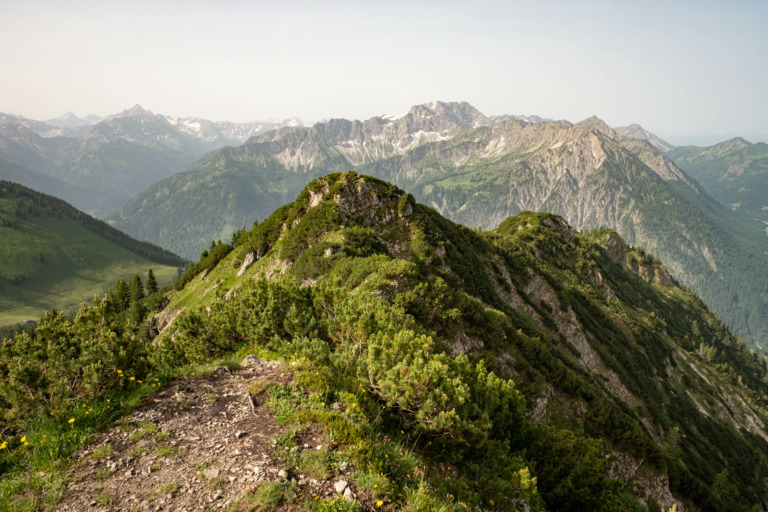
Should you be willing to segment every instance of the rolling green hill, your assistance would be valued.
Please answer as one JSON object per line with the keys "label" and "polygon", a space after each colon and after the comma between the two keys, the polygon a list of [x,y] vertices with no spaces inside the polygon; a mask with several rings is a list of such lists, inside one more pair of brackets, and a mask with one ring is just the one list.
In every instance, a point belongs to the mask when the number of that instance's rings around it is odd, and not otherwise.
{"label": "rolling green hill", "polygon": [[135,240],[107,225],[77,210],[63,201],[6,181],[0,181],[0,325],[7,325],[31,319],[36,320],[47,310],[71,311],[83,302],[90,302],[94,295],[101,295],[120,278],[129,278],[135,273],[144,274],[152,267],[160,282],[167,284],[177,276],[177,267],[185,265],[184,261],[172,254],[153,245]]}

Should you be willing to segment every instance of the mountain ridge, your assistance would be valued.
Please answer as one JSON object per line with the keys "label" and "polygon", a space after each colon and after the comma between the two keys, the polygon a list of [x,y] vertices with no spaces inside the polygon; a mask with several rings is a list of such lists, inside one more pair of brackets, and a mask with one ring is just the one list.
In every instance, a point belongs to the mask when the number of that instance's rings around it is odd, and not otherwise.
{"label": "mountain ridge", "polygon": [[767,191],[765,178],[768,171],[768,143],[751,143],[741,137],[736,137],[708,147],[688,146],[681,146],[670,150],[667,155],[699,181],[706,190],[721,203],[747,218],[765,226],[768,221],[768,206],[764,198]]}
{"label": "mountain ridge", "polygon": [[[330,510],[559,511],[755,511],[768,504],[768,367],[766,359],[747,349],[697,297],[677,284],[661,261],[607,229],[579,233],[556,214],[528,212],[506,218],[493,232],[457,225],[390,182],[348,171],[319,177],[250,230],[240,230],[231,243],[214,242],[193,262],[158,308],[136,322],[126,311],[119,287],[73,317],[47,314],[38,327],[0,345],[0,401],[4,406],[0,505],[10,509],[31,497],[64,510],[102,503],[121,510],[145,501],[161,507],[204,508],[221,503],[238,507]],[[62,359],[61,345],[80,356]],[[28,380],[46,368],[48,380]],[[226,436],[201,444],[214,431]],[[88,379],[73,379],[87,368]]]}
{"label": "mountain ridge", "polygon": [[[759,283],[768,266],[765,255],[767,247],[759,225],[744,223],[712,199],[696,182],[650,143],[623,137],[596,116],[576,124],[560,121],[533,124],[513,119],[493,122],[466,103],[435,104],[417,105],[400,117],[376,117],[363,121],[332,120],[309,127],[280,129],[252,138],[239,147],[222,149],[207,155],[186,172],[160,182],[126,204],[111,220],[132,235],[168,244],[190,258],[211,239],[222,239],[254,218],[264,219],[274,208],[301,189],[302,183],[326,173],[351,169],[391,181],[457,222],[493,230],[504,218],[525,210],[550,211],[561,215],[578,229],[615,228],[632,244],[640,244],[664,258],[677,277],[705,296],[712,307],[726,318],[733,329],[756,344],[768,337],[767,311]],[[210,211],[189,212],[187,204],[201,205],[205,200]],[[220,199],[213,196],[214,182],[220,186]],[[450,112],[446,117],[438,116],[435,108]],[[734,296],[742,306],[732,304]]]}
{"label": "mountain ridge", "polygon": [[[524,349],[527,337],[536,337],[542,351],[552,350],[571,364],[566,374],[579,368],[593,375],[602,375],[601,391],[632,410],[643,434],[629,445],[663,442],[676,421],[720,421],[740,429],[728,416],[704,415],[694,407],[668,411],[664,397],[689,365],[698,366],[698,339],[710,339],[715,330],[703,335],[690,322],[707,325],[706,329],[725,329],[717,319],[704,320],[693,312],[703,304],[679,288],[658,260],[626,245],[615,232],[603,231],[588,235],[576,232],[560,218],[550,214],[525,212],[505,220],[494,232],[477,233],[456,225],[387,182],[353,173],[340,173],[313,180],[294,203],[283,207],[242,236],[232,253],[207,273],[204,280],[192,279],[167,306],[182,314],[160,335],[172,358],[177,358],[192,345],[204,352],[205,338],[219,339],[216,334],[191,329],[204,317],[216,325],[241,301],[259,310],[250,300],[252,286],[267,286],[264,282],[282,283],[283,275],[310,288],[339,279],[338,286],[362,297],[375,296],[392,308],[402,307],[435,330],[431,336],[452,356],[481,354],[501,376],[512,374],[538,419],[553,420],[557,402],[569,394],[558,387],[564,381],[548,377],[537,381],[538,363],[521,363],[533,354]],[[507,342],[500,330],[491,336],[456,319],[476,318],[476,308],[511,319],[519,336]],[[697,506],[678,494],[683,480],[705,494],[703,488],[677,475],[667,483],[677,490],[644,497],[669,507],[676,502],[681,510]],[[743,420],[764,443],[766,435],[757,416]],[[578,411],[590,409],[565,401],[562,406],[572,420],[578,423]],[[721,349],[746,354],[748,350],[731,338]],[[637,457],[612,444],[613,458]],[[461,290],[479,302],[463,302],[449,290]],[[302,356],[303,344],[296,338],[285,338],[293,342],[288,348]],[[640,396],[653,388],[658,404],[650,404]],[[643,384],[633,383],[645,371],[653,376]],[[703,403],[693,394],[673,399]],[[671,312],[684,304],[691,317]],[[662,418],[669,414],[677,418],[664,428]],[[549,344],[550,338],[562,343],[563,353]],[[683,424],[686,436],[702,436]],[[407,291],[421,282],[421,291],[411,295]],[[645,462],[656,457],[650,450],[641,457]],[[653,360],[634,366],[636,356]],[[623,308],[626,300],[634,304],[635,312]],[[628,320],[642,310],[642,321]],[[244,329],[226,324],[223,331]],[[763,386],[757,373],[752,385]],[[635,482],[638,490],[650,484]],[[542,328],[525,323],[527,317]],[[522,352],[507,353],[516,345]],[[688,389],[699,389],[691,380]],[[623,288],[630,280],[632,291]],[[602,315],[594,309],[608,308]],[[174,336],[179,348],[169,341]]]}

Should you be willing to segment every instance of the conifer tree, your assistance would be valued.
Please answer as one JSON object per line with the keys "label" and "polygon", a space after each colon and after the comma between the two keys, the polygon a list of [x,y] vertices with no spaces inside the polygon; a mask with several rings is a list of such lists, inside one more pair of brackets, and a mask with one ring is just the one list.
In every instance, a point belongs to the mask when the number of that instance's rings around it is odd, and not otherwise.
{"label": "conifer tree", "polygon": [[130,306],[128,310],[128,318],[135,324],[140,324],[146,311],[144,303],[144,287],[141,279],[138,274],[134,274],[130,287]]}
{"label": "conifer tree", "polygon": [[130,287],[130,293],[131,303],[138,303],[143,300],[144,296],[144,287],[140,277],[138,274],[134,274]]}
{"label": "conifer tree", "polygon": [[150,295],[158,291],[158,285],[152,269],[150,268],[147,273],[146,290],[147,295]]}
{"label": "conifer tree", "polygon": [[114,305],[116,313],[126,310],[129,306],[131,301],[131,292],[127,284],[123,279],[119,279],[110,293],[110,298]]}

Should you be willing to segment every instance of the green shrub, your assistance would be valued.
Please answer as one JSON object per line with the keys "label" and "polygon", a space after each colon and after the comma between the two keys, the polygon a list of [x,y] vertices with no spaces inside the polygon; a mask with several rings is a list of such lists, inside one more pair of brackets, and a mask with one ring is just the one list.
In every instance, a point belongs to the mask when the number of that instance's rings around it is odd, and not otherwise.
{"label": "green shrub", "polygon": [[412,427],[421,432],[449,437],[468,442],[484,441],[490,436],[521,439],[524,413],[524,399],[511,381],[505,381],[486,371],[483,362],[473,365],[464,354],[454,358],[442,353],[435,353],[432,339],[424,335],[418,335],[411,331],[399,331],[393,336],[388,334],[372,335],[369,341],[367,378],[372,389],[389,405],[403,411]]}
{"label": "green shrub", "polygon": [[33,334],[24,332],[0,344],[0,398],[4,419],[11,422],[31,417],[35,412],[58,414],[78,402],[88,402],[109,390],[126,389],[145,377],[149,370],[145,344],[131,328],[126,327],[111,313],[109,301],[97,299],[92,307],[83,306],[72,318],[62,314],[46,314]]}

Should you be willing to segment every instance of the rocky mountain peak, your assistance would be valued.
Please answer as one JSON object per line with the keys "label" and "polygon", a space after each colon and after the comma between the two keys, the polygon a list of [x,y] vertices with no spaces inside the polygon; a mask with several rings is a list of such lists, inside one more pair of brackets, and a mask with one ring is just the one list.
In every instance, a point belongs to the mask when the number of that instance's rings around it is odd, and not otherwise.
{"label": "rocky mountain peak", "polygon": [[66,122],[70,122],[79,120],[79,119],[76,114],[70,111],[54,119],[59,121]]}
{"label": "rocky mountain peak", "polygon": [[412,212],[412,200],[401,190],[391,184],[370,176],[361,176],[354,172],[338,173],[317,179],[307,186],[308,197],[307,208],[310,209],[320,204],[324,198],[333,202],[344,216],[364,225],[385,224],[398,217],[408,217]]}
{"label": "rocky mountain peak", "polygon": [[444,121],[454,124],[460,128],[469,128],[481,126],[490,126],[493,121],[467,102],[451,102],[433,101],[433,102],[417,105],[410,109],[408,116],[417,119],[429,118],[434,116]]}
{"label": "rocky mountain peak", "polygon": [[132,107],[121,112],[114,117],[154,117],[153,113],[143,108],[140,104],[137,104]]}
{"label": "rocky mountain peak", "polygon": [[617,138],[616,131],[611,127],[604,121],[596,116],[592,116],[580,122],[575,124],[574,126],[587,130],[592,130],[597,131],[606,135],[611,138]]}
{"label": "rocky mountain peak", "polygon": [[646,130],[638,124],[635,123],[625,127],[617,127],[615,130],[620,136],[631,139],[637,139],[646,140],[661,152],[665,153],[675,147],[654,134]]}
{"label": "rocky mountain peak", "polygon": [[63,115],[56,118],[45,121],[46,124],[55,127],[60,128],[69,129],[74,131],[73,135],[81,134],[80,130],[87,129],[87,127],[97,123],[102,119],[97,116],[90,114],[82,118],[78,117],[74,112],[68,112]]}
{"label": "rocky mountain peak", "polygon": [[741,137],[736,137],[726,141],[714,146],[714,147],[718,147],[727,148],[728,150],[732,150],[736,148],[745,148],[753,144]]}

